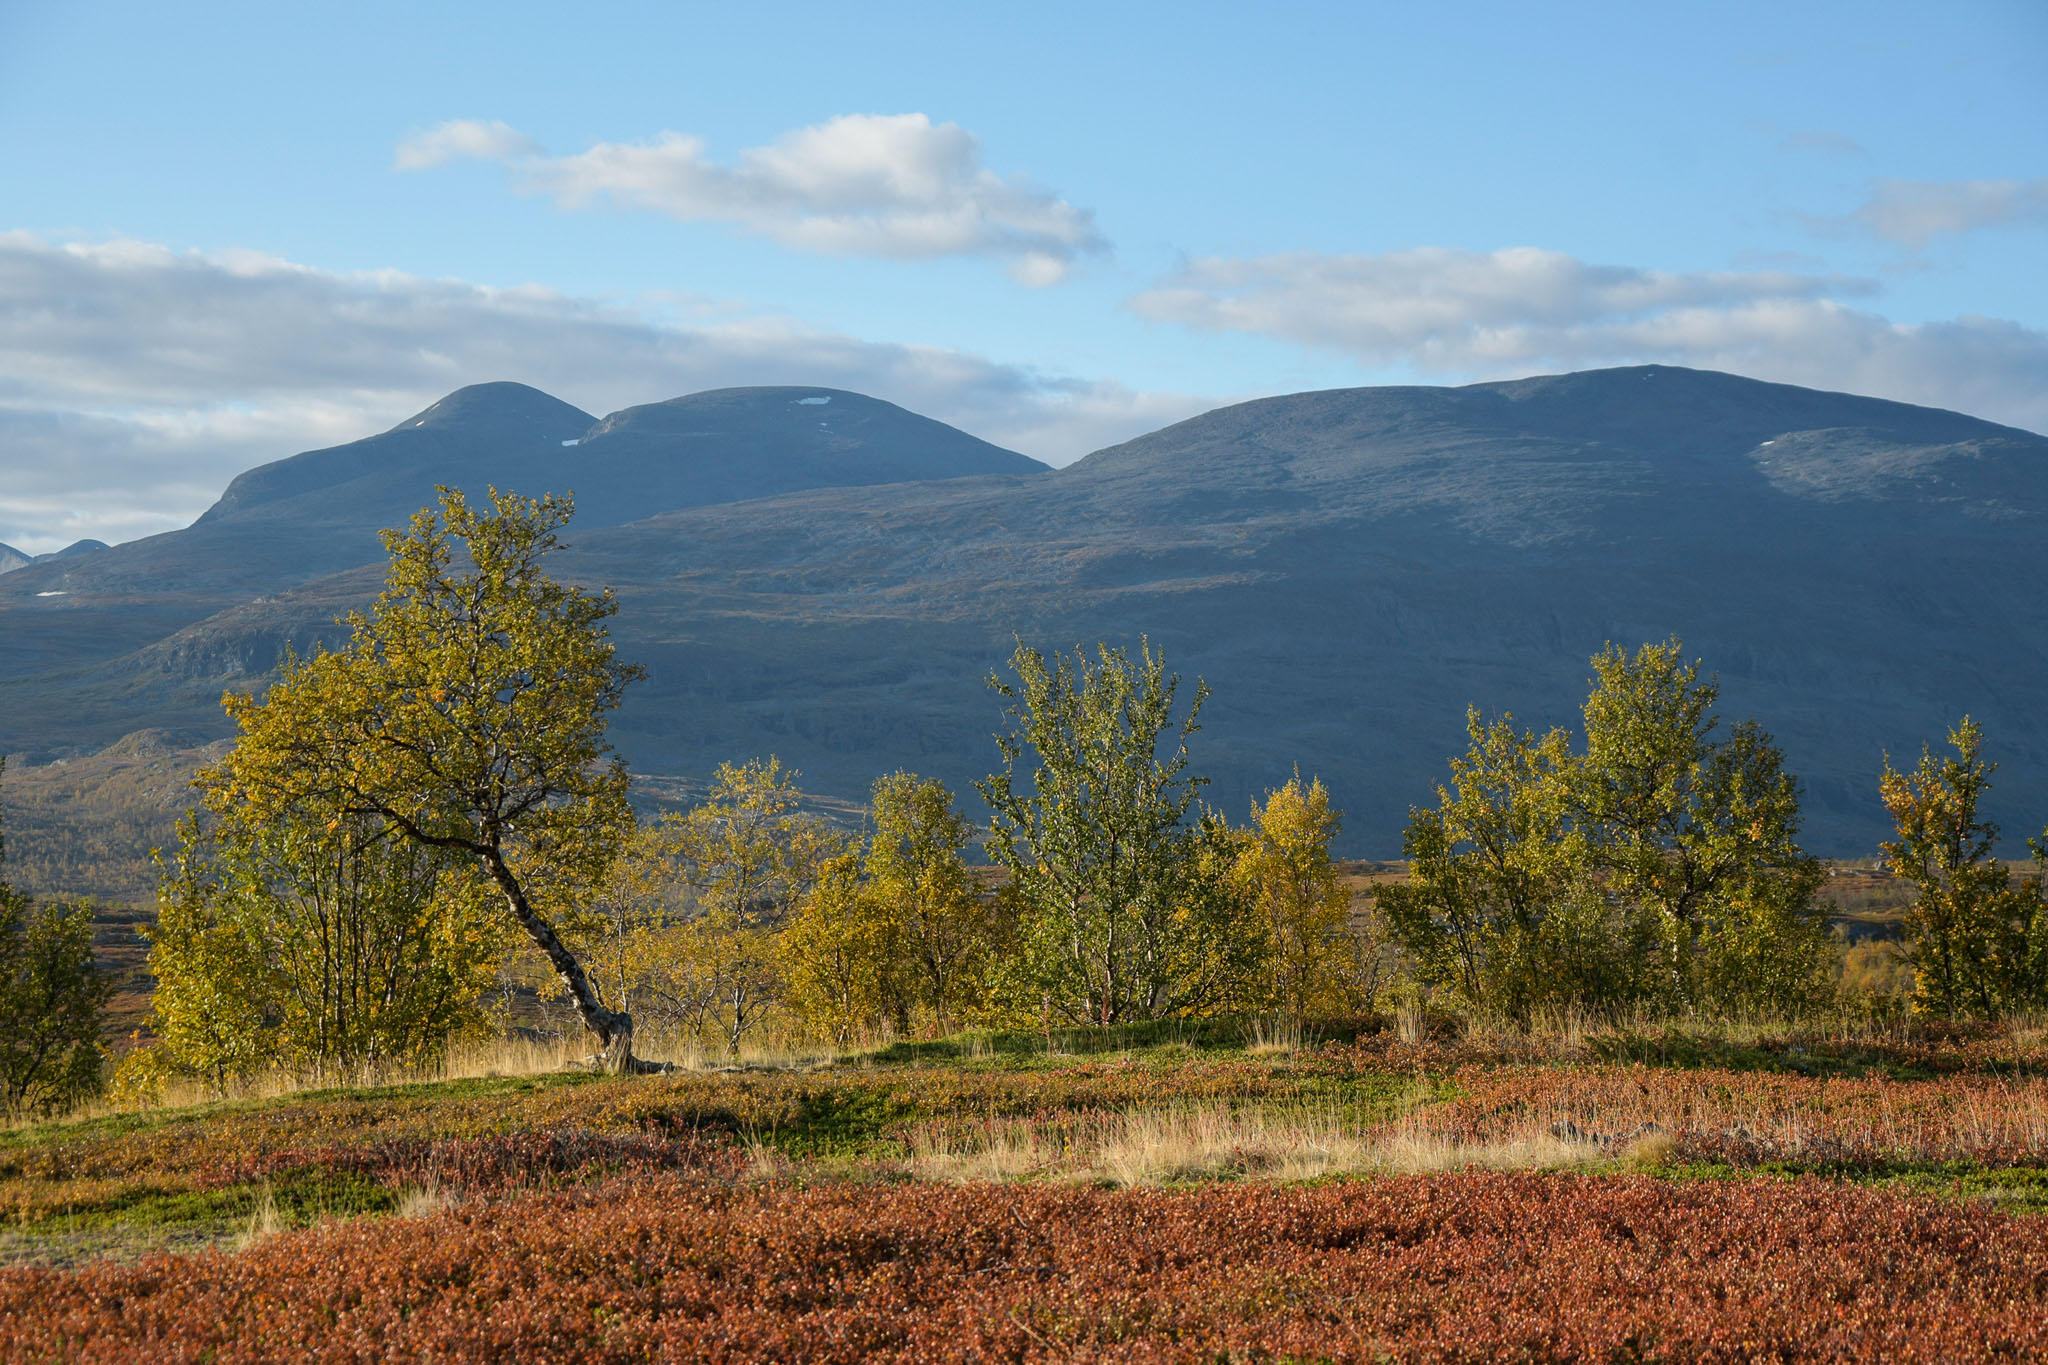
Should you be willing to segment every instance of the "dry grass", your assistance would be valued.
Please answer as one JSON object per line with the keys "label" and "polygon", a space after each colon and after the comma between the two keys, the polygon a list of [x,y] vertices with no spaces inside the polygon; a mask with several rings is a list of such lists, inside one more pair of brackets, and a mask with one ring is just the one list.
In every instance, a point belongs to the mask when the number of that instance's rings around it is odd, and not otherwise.
{"label": "dry grass", "polygon": [[788,1175],[793,1168],[793,1163],[784,1153],[768,1143],[755,1139],[747,1143],[748,1158],[742,1173],[743,1178],[759,1181],[772,1181]]}
{"label": "dry grass", "polygon": [[1816,1162],[1831,1167],[1966,1161],[1997,1167],[2048,1163],[2048,1081],[1980,1075],[1909,1081],[1627,1067],[1523,1066],[1459,1068],[1450,1097],[1421,1083],[1393,1107],[1366,1111],[1337,1101],[1216,1098],[1164,1104],[1142,1101],[1105,1109],[995,1120],[973,1129],[936,1121],[909,1134],[906,1164],[914,1177],[946,1181],[1050,1179],[1141,1186],[1246,1178],[1298,1180],[1353,1174],[1400,1174],[1470,1170],[1557,1170],[1599,1164],[1649,1171],[1684,1163]]}
{"label": "dry grass", "polygon": [[285,1229],[286,1223],[279,1209],[271,1186],[266,1183],[244,1230],[236,1239],[234,1245],[237,1250],[244,1250],[268,1240]]}
{"label": "dry grass", "polygon": [[438,1178],[431,1176],[422,1184],[408,1187],[400,1192],[394,1211],[395,1216],[405,1218],[420,1218],[431,1217],[460,1203],[457,1193],[444,1187]]}
{"label": "dry grass", "polygon": [[[424,1063],[395,1063],[301,1071],[271,1069],[231,1079],[224,1087],[198,1077],[169,1076],[145,1091],[109,1094],[67,1111],[65,1119],[75,1120],[154,1110],[186,1109],[222,1101],[261,1101],[314,1092],[543,1075],[595,1065],[585,1037],[552,1038],[508,1035],[454,1042],[442,1056]],[[742,1047],[737,1059],[689,1040],[641,1056],[683,1072],[798,1071],[827,1067],[845,1058],[847,1050],[831,1043],[774,1038]],[[0,1130],[41,1126],[48,1118],[32,1114],[10,1117],[0,1114]]]}
{"label": "dry grass", "polygon": [[1282,1017],[1278,1018],[1255,1018],[1251,1020],[1247,1032],[1246,1052],[1253,1056],[1290,1056],[1315,1045],[1315,1040],[1299,1020]]}
{"label": "dry grass", "polygon": [[1412,1046],[1420,1045],[1428,1041],[1429,1035],[1427,1014],[1419,1005],[1405,1004],[1396,1009],[1394,1016],[1394,1031],[1400,1042]]}
{"label": "dry grass", "polygon": [[1047,1178],[1133,1187],[1240,1178],[1298,1181],[1349,1174],[1403,1174],[1463,1170],[1551,1170],[1582,1166],[1613,1155],[1611,1146],[1593,1139],[1568,1137],[1540,1128],[1503,1138],[1464,1142],[1428,1128],[1415,1118],[1371,1127],[1338,1106],[1263,1107],[1204,1103],[1128,1109],[1058,1126],[1024,1120],[993,1122],[971,1137],[925,1130],[911,1136],[908,1166],[915,1178],[950,1182],[1013,1181]]}
{"label": "dry grass", "polygon": [[960,1139],[926,1128],[911,1134],[909,1166],[919,1178],[953,1183],[974,1182],[1007,1182],[1033,1178],[1060,1170],[1065,1156],[1064,1143],[1044,1128],[1025,1120],[992,1122],[978,1139]]}

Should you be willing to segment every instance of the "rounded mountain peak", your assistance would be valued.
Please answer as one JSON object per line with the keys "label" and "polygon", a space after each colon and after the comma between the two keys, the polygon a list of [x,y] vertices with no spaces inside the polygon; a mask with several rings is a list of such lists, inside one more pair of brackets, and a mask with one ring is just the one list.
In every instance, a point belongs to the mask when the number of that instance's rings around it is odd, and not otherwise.
{"label": "rounded mountain peak", "polygon": [[884,400],[842,389],[799,386],[754,386],[709,390],[613,412],[591,430],[588,440],[619,434],[672,437],[745,435],[828,443],[886,441],[895,444],[941,441],[956,452],[976,451],[982,459],[968,459],[965,466],[926,476],[996,472],[1036,472],[1045,466]]}
{"label": "rounded mountain peak", "polygon": [[463,386],[389,429],[389,434],[409,430],[458,430],[467,435],[499,435],[561,440],[577,437],[590,428],[592,418],[580,409],[528,385],[509,381],[495,381]]}
{"label": "rounded mountain peak", "polygon": [[[628,520],[671,508],[741,500],[822,487],[881,484],[993,474],[1035,474],[1047,472],[1042,463],[886,401],[850,391],[819,387],[778,386],[717,389],[621,410],[591,428],[578,453],[578,503],[607,520]],[[608,495],[607,482],[623,497]]]}

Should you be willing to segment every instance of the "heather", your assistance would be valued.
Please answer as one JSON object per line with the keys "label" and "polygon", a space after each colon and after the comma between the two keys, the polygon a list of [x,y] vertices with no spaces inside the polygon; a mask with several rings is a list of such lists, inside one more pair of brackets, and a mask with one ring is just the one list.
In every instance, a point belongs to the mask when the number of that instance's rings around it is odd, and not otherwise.
{"label": "heather", "polygon": [[0,1325],[9,1359],[257,1361],[390,1359],[577,1361],[1395,1359],[1988,1360],[2038,1357],[2048,1344],[2048,1222],[1818,1181],[1679,1184],[1640,1177],[1478,1174],[1289,1188],[1254,1183],[1172,1192],[1057,1187],[732,1184],[673,1176],[285,1236],[241,1253],[152,1259],[140,1265],[0,1272]]}

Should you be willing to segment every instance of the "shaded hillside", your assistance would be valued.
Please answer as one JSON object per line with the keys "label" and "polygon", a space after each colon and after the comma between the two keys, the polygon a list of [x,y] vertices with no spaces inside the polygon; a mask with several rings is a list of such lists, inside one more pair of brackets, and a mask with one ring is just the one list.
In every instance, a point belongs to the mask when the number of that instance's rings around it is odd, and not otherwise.
{"label": "shaded hillside", "polygon": [[[1324,776],[1349,814],[1347,847],[1381,857],[1397,851],[1403,814],[1441,779],[1471,701],[1539,726],[1573,723],[1597,648],[1679,635],[1722,676],[1725,713],[1760,717],[1808,785],[1811,841],[1824,853],[1868,854],[1885,828],[1873,788],[1884,750],[1907,759],[1965,710],[1984,722],[2001,762],[1995,810],[2016,837],[2048,816],[2048,609],[2037,589],[2048,577],[2048,440],[1955,414],[1667,367],[1643,367],[1456,388],[1364,388],[1261,400],[1202,415],[1046,475],[806,491],[579,531],[563,570],[619,588],[621,652],[650,668],[619,721],[620,746],[641,771],[696,773],[723,759],[775,751],[831,796],[856,797],[876,774],[903,765],[963,784],[991,767],[1000,712],[981,681],[1007,655],[1013,632],[1048,647],[1149,633],[1178,669],[1217,688],[1196,751],[1229,815],[1298,766]],[[375,589],[376,572],[362,571],[222,613],[78,677],[77,712],[112,722],[160,707],[197,718],[222,682],[261,673],[282,637],[302,635]]]}
{"label": "shaded hillside", "polygon": [[497,383],[463,388],[378,437],[277,462],[240,475],[197,525],[200,529],[268,521],[357,531],[351,563],[378,556],[375,529],[401,524],[431,496],[435,485],[575,493],[580,527],[611,525],[665,510],[735,501],[802,489],[993,473],[1042,473],[1044,465],[883,401],[839,390],[778,387],[715,390],[623,410],[600,420],[524,385]]}
{"label": "shaded hillside", "polygon": [[[0,629],[13,647],[0,653],[0,695],[10,698],[11,714],[0,710],[0,747],[55,749],[106,742],[144,724],[213,724],[212,696],[197,706],[177,689],[193,674],[235,679],[272,668],[283,634],[243,651],[193,658],[178,644],[151,652],[146,670],[168,661],[133,690],[105,702],[75,687],[110,661],[152,647],[220,611],[247,604],[269,619],[272,599],[310,580],[383,559],[378,531],[403,524],[445,484],[481,494],[488,485],[523,492],[573,492],[578,502],[576,533],[661,511],[806,488],[993,473],[1040,473],[1046,466],[880,400],[826,388],[721,389],[616,413],[602,421],[522,384],[492,383],[461,389],[386,432],[335,448],[307,452],[242,474],[195,525],[86,556],[48,557],[11,573],[0,587]],[[320,616],[285,632],[302,645],[331,623]]]}
{"label": "shaded hillside", "polygon": [[716,518],[680,513],[587,539],[588,575],[620,585],[632,619],[621,630],[656,673],[626,719],[637,758],[666,763],[769,748],[839,784],[899,761],[962,778],[988,770],[996,711],[975,680],[1003,655],[1011,630],[1049,645],[1150,632],[1180,668],[1217,686],[1202,749],[1230,813],[1299,764],[1331,779],[1361,851],[1394,853],[1403,812],[1441,778],[1469,700],[1540,725],[1572,723],[1598,647],[1680,635],[1722,675],[1728,712],[1763,718],[1809,786],[1813,840],[1831,853],[1868,853],[1885,829],[1873,788],[1885,749],[1908,759],[1966,709],[1987,724],[2004,762],[1994,803],[2015,836],[2048,818],[2048,612],[2036,585],[2048,579],[2048,440],[1951,414],[1660,367],[1448,390],[1366,389],[1265,400],[1209,414],[1092,457],[1030,488],[929,492],[914,504],[867,495],[811,495]]}
{"label": "shaded hillside", "polygon": [[65,559],[72,559],[80,555],[108,549],[108,544],[92,539],[82,539],[54,552],[33,556],[4,544],[0,544],[0,575],[33,564]]}

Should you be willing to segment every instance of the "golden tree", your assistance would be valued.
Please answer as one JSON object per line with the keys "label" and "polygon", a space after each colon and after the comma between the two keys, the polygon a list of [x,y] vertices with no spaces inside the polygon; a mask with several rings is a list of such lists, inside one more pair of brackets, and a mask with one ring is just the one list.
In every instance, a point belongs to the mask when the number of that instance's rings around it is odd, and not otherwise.
{"label": "golden tree", "polygon": [[1330,844],[1340,830],[1340,814],[1331,808],[1327,790],[1318,778],[1306,784],[1297,776],[1252,807],[1252,827],[1241,834],[1230,877],[1239,894],[1246,899],[1265,937],[1260,1004],[1284,1012],[1298,1022],[1313,1015],[1338,1013],[1365,1004],[1371,990],[1370,966],[1349,924],[1350,894],[1330,856]]}
{"label": "golden tree", "polygon": [[977,893],[962,853],[974,837],[974,827],[954,810],[952,794],[942,782],[899,771],[876,782],[871,797],[874,825],[865,865],[874,893],[895,920],[895,939],[904,958],[904,992],[926,1011],[940,1034],[950,1032],[962,1015],[980,1001],[986,961],[1002,937],[991,901]]}
{"label": "golden tree", "polygon": [[797,774],[772,757],[743,764],[721,764],[709,797],[685,815],[666,817],[660,826],[660,846],[683,899],[663,950],[669,992],[697,1000],[702,1017],[722,1036],[729,1055],[737,1055],[740,1043],[780,1001],[784,986],[776,937],[832,860],[848,851],[848,837],[798,809]]}
{"label": "golden tree", "polygon": [[443,488],[438,509],[423,509],[404,532],[383,533],[391,559],[385,588],[369,612],[346,617],[352,637],[344,648],[288,661],[284,675],[261,699],[229,693],[223,703],[241,731],[237,744],[205,779],[219,802],[237,806],[251,823],[302,821],[310,815],[372,821],[391,838],[464,856],[492,888],[508,914],[546,958],[613,1071],[635,1071],[632,1017],[605,1003],[555,926],[601,879],[632,824],[625,769],[605,741],[606,718],[640,670],[617,661],[605,624],[617,609],[610,589],[594,594],[555,582],[543,566],[573,508],[566,497],[525,498],[492,490],[489,510],[476,510],[460,492]]}
{"label": "golden tree", "polygon": [[783,965],[790,1004],[810,1030],[845,1045],[887,1020],[903,1021],[907,1013],[906,965],[898,918],[861,872],[860,857],[849,851],[827,862],[814,889],[779,936],[778,951]]}
{"label": "golden tree", "polygon": [[[1921,1013],[1944,1017],[1963,1015],[1991,1016],[2038,1006],[2048,999],[2048,906],[2040,875],[2015,880],[1995,857],[1999,826],[1979,817],[1979,805],[1996,765],[1984,757],[1982,728],[1967,715],[1947,735],[1954,756],[1937,756],[1925,745],[1918,767],[1912,773],[1898,773],[1887,760],[1880,782],[1880,795],[1899,836],[1882,845],[1890,871],[1914,884],[1919,892],[1906,917],[1907,957],[1914,969],[1914,1008]],[[2048,855],[2048,847],[2035,843],[2037,859]]]}
{"label": "golden tree", "polygon": [[489,1022],[480,1000],[509,948],[507,925],[491,904],[490,887],[462,854],[389,837],[373,817],[301,811],[250,821],[209,770],[198,775],[211,820],[188,816],[180,825],[181,849],[162,866],[158,920],[151,929],[152,1023],[169,1070],[206,1075],[221,1089],[229,1078],[273,1063],[346,1076],[377,1063],[418,1061],[438,1054],[452,1036],[482,1032]]}

